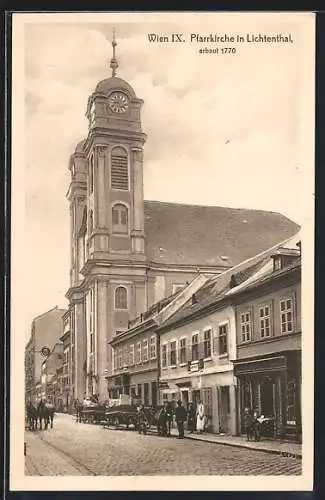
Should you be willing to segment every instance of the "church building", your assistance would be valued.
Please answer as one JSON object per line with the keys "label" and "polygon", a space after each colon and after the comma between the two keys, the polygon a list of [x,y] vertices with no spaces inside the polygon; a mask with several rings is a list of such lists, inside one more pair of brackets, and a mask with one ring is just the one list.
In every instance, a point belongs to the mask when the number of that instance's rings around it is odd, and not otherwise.
{"label": "church building", "polygon": [[209,275],[217,274],[289,237],[297,232],[298,226],[280,214],[266,211],[190,205],[144,200],[143,185],[143,166],[146,135],[142,130],[141,112],[144,101],[138,97],[130,84],[117,76],[116,41],[113,37],[113,56],[110,64],[112,76],[98,83],[88,102],[86,114],[89,124],[89,131],[86,139],[78,143],[69,161],[71,180],[67,196],[70,205],[71,227],[71,258],[70,287],[66,295],[69,301],[71,341],[72,390],[75,398],[82,398],[84,394],[98,394],[101,399],[107,398],[107,378],[112,372],[112,348],[110,342],[115,336],[128,329],[131,321],[157,302],[170,295],[191,280],[199,272]]}

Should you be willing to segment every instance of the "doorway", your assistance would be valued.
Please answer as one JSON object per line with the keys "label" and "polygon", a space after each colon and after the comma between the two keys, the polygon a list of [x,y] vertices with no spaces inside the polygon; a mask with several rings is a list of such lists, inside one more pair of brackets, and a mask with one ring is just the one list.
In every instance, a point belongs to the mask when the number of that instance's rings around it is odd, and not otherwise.
{"label": "doorway", "polygon": [[193,401],[195,408],[198,405],[201,398],[200,395],[200,390],[193,390],[192,393],[192,403]]}
{"label": "doorway", "polygon": [[274,416],[274,385],[272,379],[268,377],[269,378],[264,378],[261,382],[260,386],[261,402],[261,413],[266,417],[270,417]]}
{"label": "doorway", "polygon": [[152,401],[151,403],[153,407],[156,407],[157,405],[157,381],[156,383],[155,381],[151,383],[151,387]]}
{"label": "doorway", "polygon": [[230,408],[230,401],[229,386],[220,386],[218,391],[219,399],[219,433],[228,433],[229,431]]}
{"label": "doorway", "polygon": [[189,400],[189,395],[188,390],[184,390],[182,391],[181,392],[181,398],[182,404],[187,410],[188,406]]}

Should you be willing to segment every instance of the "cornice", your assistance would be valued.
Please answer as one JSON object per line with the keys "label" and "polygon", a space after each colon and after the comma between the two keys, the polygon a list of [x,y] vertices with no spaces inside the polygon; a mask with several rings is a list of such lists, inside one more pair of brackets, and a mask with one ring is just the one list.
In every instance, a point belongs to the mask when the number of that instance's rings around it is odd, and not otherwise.
{"label": "cornice", "polygon": [[149,319],[143,322],[115,337],[108,343],[112,345],[113,346],[118,345],[134,337],[146,332],[152,328],[157,326],[155,322],[152,318],[149,318]]}

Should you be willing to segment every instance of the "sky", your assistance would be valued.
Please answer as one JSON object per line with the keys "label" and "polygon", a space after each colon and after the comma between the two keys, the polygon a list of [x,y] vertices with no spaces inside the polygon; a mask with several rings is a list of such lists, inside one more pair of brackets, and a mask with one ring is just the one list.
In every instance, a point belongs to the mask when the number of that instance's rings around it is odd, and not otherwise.
{"label": "sky", "polygon": [[[110,76],[111,38],[115,26],[117,41],[118,76],[128,81],[143,100],[142,127],[148,137],[144,152],[144,189],[145,199],[197,204],[264,209],[282,213],[302,225],[304,205],[299,202],[302,190],[301,163],[299,154],[302,139],[300,105],[302,87],[300,57],[303,44],[299,27],[291,22],[279,23],[278,19],[268,18],[257,26],[252,17],[225,19],[216,26],[216,18],[181,20],[175,15],[173,23],[126,22],[105,18],[105,22],[53,23],[30,23],[25,25],[24,81],[25,113],[25,248],[30,261],[24,277],[28,284],[24,314],[25,336],[29,337],[31,321],[34,317],[55,306],[66,307],[65,294],[69,286],[70,253],[69,206],[65,196],[69,185],[68,162],[77,142],[87,136],[88,126],[85,116],[87,101],[99,81]],[[263,44],[234,44],[238,53],[229,55],[202,55],[197,52],[210,44],[149,44],[147,33],[169,34],[173,32],[198,33],[293,33],[294,43],[281,45]]]}

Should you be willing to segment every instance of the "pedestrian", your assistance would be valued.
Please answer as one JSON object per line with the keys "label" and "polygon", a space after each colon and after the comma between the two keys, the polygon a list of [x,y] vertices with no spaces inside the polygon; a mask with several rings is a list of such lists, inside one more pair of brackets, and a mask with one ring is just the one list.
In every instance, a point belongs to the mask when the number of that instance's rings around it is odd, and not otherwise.
{"label": "pedestrian", "polygon": [[186,410],[182,404],[180,400],[177,401],[177,406],[175,412],[175,417],[179,435],[178,438],[183,440],[184,436],[184,422],[187,418],[187,414]]}
{"label": "pedestrian", "polygon": [[204,405],[202,401],[199,401],[199,402],[197,410],[197,423],[196,427],[200,434],[204,432],[206,420],[205,411]]}
{"label": "pedestrian", "polygon": [[195,421],[196,411],[193,402],[190,402],[189,404],[188,411],[188,415],[187,413],[188,419],[188,430],[191,432],[189,433],[193,433],[195,429]]}
{"label": "pedestrian", "polygon": [[159,435],[164,437],[168,435],[167,422],[167,407],[166,402],[160,412],[158,420],[158,433]]}
{"label": "pedestrian", "polygon": [[244,425],[246,436],[247,441],[249,441],[251,436],[253,435],[253,418],[251,410],[247,407],[245,407],[244,410]]}
{"label": "pedestrian", "polygon": [[167,426],[168,432],[168,436],[171,436],[171,428],[173,420],[173,410],[172,406],[170,402],[166,402],[166,409],[165,407],[166,412]]}

